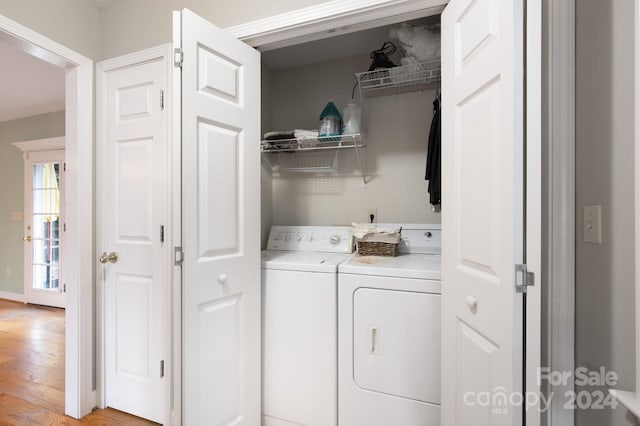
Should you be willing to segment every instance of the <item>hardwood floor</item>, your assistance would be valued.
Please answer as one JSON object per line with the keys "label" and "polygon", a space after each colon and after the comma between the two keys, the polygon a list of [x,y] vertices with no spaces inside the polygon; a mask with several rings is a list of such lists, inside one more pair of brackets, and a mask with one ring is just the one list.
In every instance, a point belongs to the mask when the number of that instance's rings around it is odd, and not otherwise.
{"label": "hardwood floor", "polygon": [[65,329],[64,310],[60,309],[20,303],[0,299],[0,426],[11,425],[153,425],[156,424],[112,409],[96,410],[79,421],[64,415],[64,335]]}

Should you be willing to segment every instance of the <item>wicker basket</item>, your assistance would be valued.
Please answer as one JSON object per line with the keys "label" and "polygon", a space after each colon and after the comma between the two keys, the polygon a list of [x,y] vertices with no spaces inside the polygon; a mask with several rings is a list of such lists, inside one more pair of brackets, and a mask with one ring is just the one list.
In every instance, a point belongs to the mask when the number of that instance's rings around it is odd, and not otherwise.
{"label": "wicker basket", "polygon": [[398,255],[399,244],[395,243],[380,242],[370,241],[360,241],[356,240],[358,254],[365,256],[387,256],[394,257]]}

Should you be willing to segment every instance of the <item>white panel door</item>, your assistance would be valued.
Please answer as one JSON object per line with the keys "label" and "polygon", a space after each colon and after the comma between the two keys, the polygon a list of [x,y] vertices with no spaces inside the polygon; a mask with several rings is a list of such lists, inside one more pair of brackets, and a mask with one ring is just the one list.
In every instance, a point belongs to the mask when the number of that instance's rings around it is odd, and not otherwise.
{"label": "white panel door", "polygon": [[522,407],[505,402],[515,392],[522,392],[522,295],[515,292],[514,265],[522,262],[523,254],[523,28],[522,0],[452,0],[442,14],[443,171],[442,248],[443,259],[442,308],[442,425],[503,425],[516,426],[522,424]]}
{"label": "white panel door", "polygon": [[106,173],[105,236],[103,254],[99,261],[103,262],[105,321],[105,367],[106,405],[156,422],[167,423],[170,408],[169,395],[170,378],[163,372],[170,335],[170,316],[168,306],[170,248],[164,242],[168,217],[168,118],[161,99],[167,87],[167,64],[162,59],[108,71],[104,76],[105,110],[103,114],[106,128]]}
{"label": "white panel door", "polygon": [[260,151],[260,57],[258,52],[188,10],[184,10],[174,24],[180,23],[184,58],[182,69],[182,206],[184,263],[183,263],[183,417],[185,425],[260,425]]}

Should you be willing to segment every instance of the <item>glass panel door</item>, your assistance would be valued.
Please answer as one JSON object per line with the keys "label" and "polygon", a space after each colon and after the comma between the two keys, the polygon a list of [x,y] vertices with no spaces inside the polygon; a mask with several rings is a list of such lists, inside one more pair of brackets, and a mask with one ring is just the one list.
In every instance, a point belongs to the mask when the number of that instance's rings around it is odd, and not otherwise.
{"label": "glass panel door", "polygon": [[33,164],[33,184],[32,195],[33,199],[32,220],[32,244],[33,248],[32,259],[33,276],[32,285],[34,289],[60,291],[59,271],[60,267],[60,184],[60,163],[55,161],[50,163]]}
{"label": "glass panel door", "polygon": [[25,300],[30,303],[58,307],[65,307],[64,242],[64,157],[64,150],[30,152],[25,156],[25,232],[24,236],[25,248],[24,254]]}

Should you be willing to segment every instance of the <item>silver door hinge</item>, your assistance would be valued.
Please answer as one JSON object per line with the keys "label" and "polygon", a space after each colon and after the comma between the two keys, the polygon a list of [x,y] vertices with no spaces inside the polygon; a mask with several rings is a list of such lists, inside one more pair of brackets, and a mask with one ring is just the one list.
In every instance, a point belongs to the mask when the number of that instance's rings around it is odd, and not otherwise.
{"label": "silver door hinge", "polygon": [[63,163],[63,171],[66,172],[66,163],[67,162]]}
{"label": "silver door hinge", "polygon": [[526,264],[515,264],[515,287],[517,293],[527,293],[527,287],[532,287],[535,283],[535,276],[533,272],[528,272]]}
{"label": "silver door hinge", "polygon": [[175,248],[174,246],[174,265],[177,266],[182,266],[183,262],[183,252],[181,247],[180,246],[176,246]]}
{"label": "silver door hinge", "polygon": [[183,52],[181,48],[174,48],[174,66],[176,67],[180,67],[181,69],[183,62]]}
{"label": "silver door hinge", "polygon": [[164,376],[164,362],[165,364],[164,360],[161,360],[160,363],[160,377],[163,378]]}
{"label": "silver door hinge", "polygon": [[160,90],[160,106],[161,110],[164,110],[164,90]]}
{"label": "silver door hinge", "polygon": [[61,292],[66,293],[66,284],[67,283],[63,284],[63,291]]}

